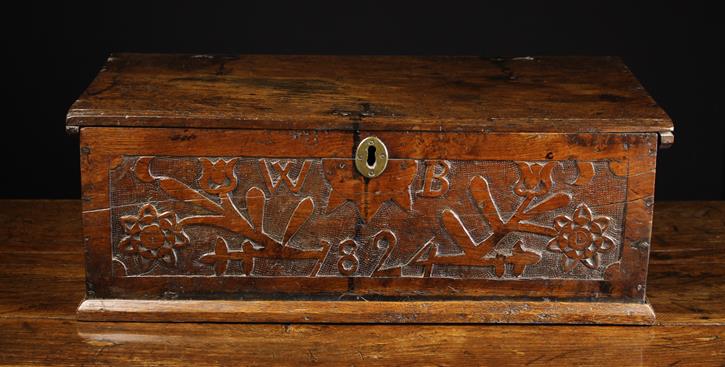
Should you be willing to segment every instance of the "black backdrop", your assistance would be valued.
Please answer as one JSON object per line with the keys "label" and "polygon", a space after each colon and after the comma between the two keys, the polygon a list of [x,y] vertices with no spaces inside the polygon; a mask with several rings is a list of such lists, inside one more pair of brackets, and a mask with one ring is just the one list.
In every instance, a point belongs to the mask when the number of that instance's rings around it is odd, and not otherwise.
{"label": "black backdrop", "polygon": [[657,175],[657,199],[723,199],[724,144],[723,97],[723,23],[716,9],[689,0],[673,5],[661,3],[579,1],[570,3],[548,1],[506,2],[473,5],[466,2],[338,2],[327,4],[303,2],[155,2],[99,1],[88,3],[59,4],[45,2],[5,5],[2,26],[4,42],[4,104],[0,144],[3,160],[0,178],[0,198],[79,198],[78,140],[64,134],[64,112],[92,79],[110,52],[273,53],[417,54],[461,54],[491,56],[554,55],[576,54],[621,56],[650,93],[675,121],[675,146],[660,153]]}

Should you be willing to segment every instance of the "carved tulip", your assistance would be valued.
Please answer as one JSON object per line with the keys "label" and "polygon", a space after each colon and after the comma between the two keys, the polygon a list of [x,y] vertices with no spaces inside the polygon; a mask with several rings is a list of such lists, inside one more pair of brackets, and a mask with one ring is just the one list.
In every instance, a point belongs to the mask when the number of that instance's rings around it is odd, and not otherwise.
{"label": "carved tulip", "polygon": [[521,176],[514,187],[514,192],[520,196],[539,196],[548,193],[552,184],[551,174],[556,162],[548,162],[544,164],[524,162],[518,162],[517,164],[521,172]]}
{"label": "carved tulip", "polygon": [[234,170],[237,159],[226,160],[220,159],[213,161],[202,157],[201,161],[203,168],[202,174],[199,180],[199,185],[205,192],[216,195],[221,195],[233,191],[237,185],[237,179]]}

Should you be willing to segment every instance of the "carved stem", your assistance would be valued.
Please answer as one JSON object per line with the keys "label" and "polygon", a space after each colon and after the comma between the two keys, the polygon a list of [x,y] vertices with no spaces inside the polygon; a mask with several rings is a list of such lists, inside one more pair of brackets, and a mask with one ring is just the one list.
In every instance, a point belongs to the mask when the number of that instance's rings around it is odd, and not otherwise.
{"label": "carved stem", "polygon": [[534,195],[532,194],[527,194],[523,201],[522,202],[516,209],[514,213],[511,218],[507,222],[503,224],[503,228],[504,227],[513,221],[513,222],[518,223],[522,218],[524,212],[528,207],[533,199],[534,199]]}
{"label": "carved stem", "polygon": [[255,230],[249,221],[242,215],[233,202],[230,193],[220,195],[221,201],[221,206],[223,209],[223,215],[205,216],[193,216],[180,219],[178,223],[180,226],[195,225],[209,225],[229,230],[240,234],[252,241],[265,246],[265,248],[276,242],[265,234],[261,230]]}
{"label": "carved stem", "polygon": [[510,232],[523,232],[535,234],[552,237],[557,235],[557,231],[553,228],[530,223],[522,223],[507,223],[504,227],[505,231],[504,236]]}

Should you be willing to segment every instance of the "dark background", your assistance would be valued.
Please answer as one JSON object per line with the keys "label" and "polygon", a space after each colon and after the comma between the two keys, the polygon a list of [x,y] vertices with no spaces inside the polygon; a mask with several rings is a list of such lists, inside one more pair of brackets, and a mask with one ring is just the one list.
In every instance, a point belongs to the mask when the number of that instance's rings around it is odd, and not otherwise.
{"label": "dark background", "polygon": [[657,200],[724,199],[723,178],[724,165],[723,76],[724,27],[718,11],[699,2],[684,1],[677,4],[628,2],[500,2],[476,5],[447,1],[429,2],[304,3],[299,1],[287,3],[208,2],[98,2],[55,5],[52,1],[5,6],[2,25],[5,96],[0,144],[4,164],[0,176],[0,198],[79,198],[78,138],[65,135],[64,118],[67,109],[93,78],[110,52],[271,53],[410,54],[459,54],[493,56],[554,55],[620,55],[649,92],[675,122],[675,146],[660,152],[657,173]]}

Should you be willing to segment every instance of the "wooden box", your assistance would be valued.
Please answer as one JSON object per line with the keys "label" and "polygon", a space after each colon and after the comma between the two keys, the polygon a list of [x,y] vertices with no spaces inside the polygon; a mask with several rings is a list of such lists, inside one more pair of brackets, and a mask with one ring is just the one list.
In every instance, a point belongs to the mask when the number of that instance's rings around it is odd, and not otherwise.
{"label": "wooden box", "polygon": [[87,298],[77,310],[81,320],[308,322],[408,322],[653,323],[655,316],[645,297],[657,149],[672,142],[673,125],[617,57],[557,57],[497,59],[462,57],[270,56],[161,55],[115,54],[68,113],[67,129],[80,134],[84,238],[87,262]]}

